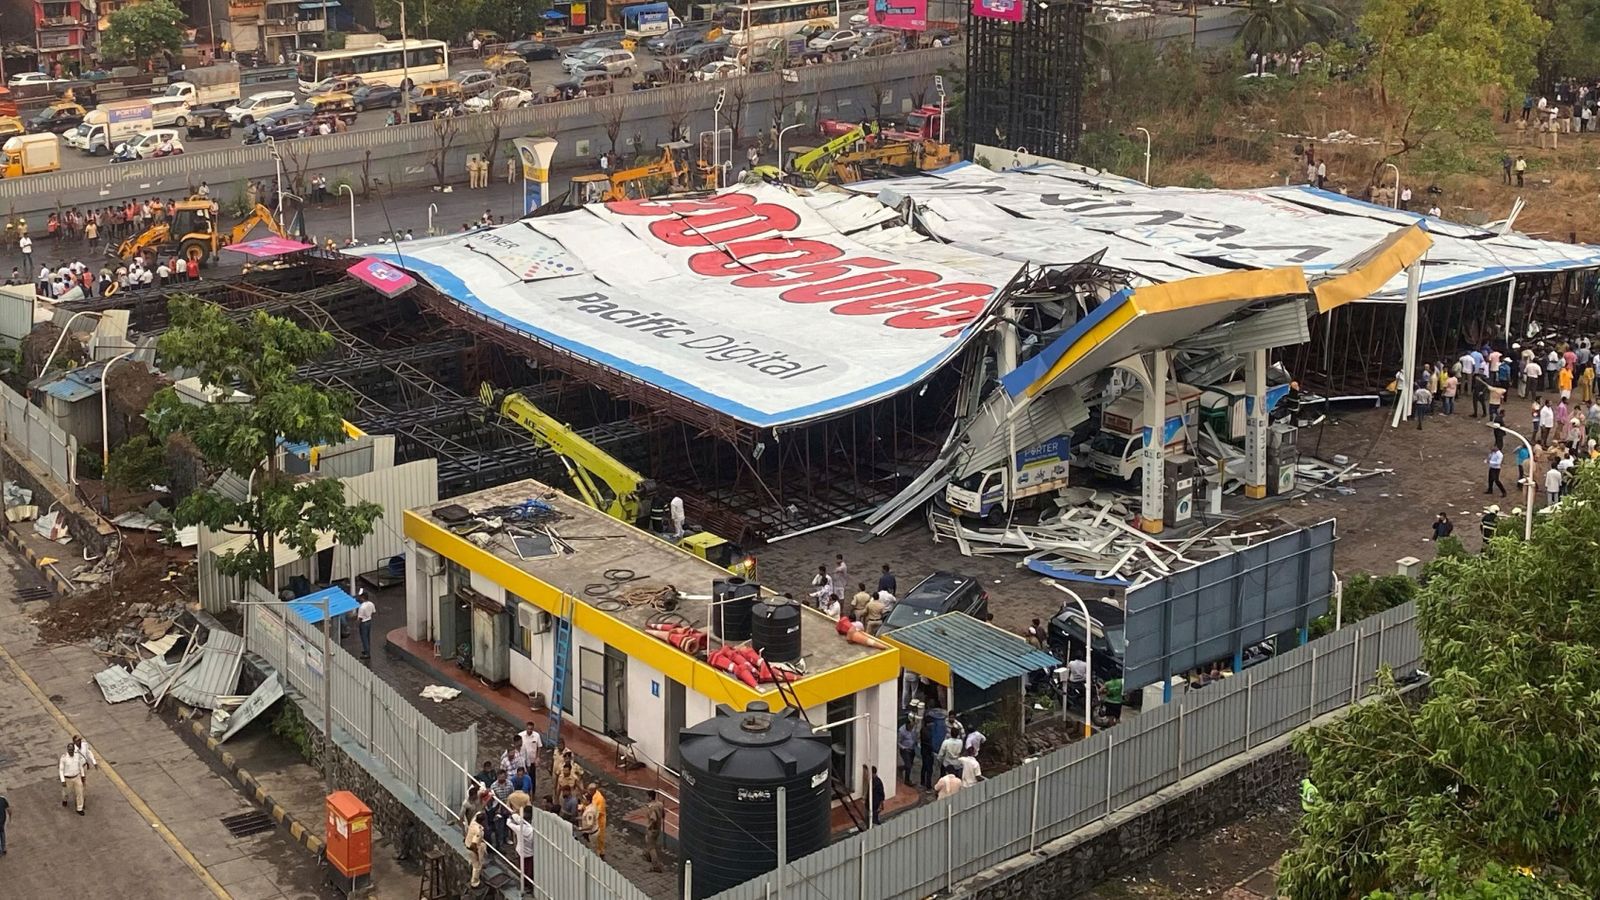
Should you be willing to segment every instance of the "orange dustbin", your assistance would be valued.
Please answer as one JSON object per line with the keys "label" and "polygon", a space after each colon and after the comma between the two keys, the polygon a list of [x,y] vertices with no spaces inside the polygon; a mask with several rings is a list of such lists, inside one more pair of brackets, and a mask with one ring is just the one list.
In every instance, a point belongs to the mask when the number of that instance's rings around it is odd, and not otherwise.
{"label": "orange dustbin", "polygon": [[372,810],[350,791],[337,791],[326,796],[326,858],[345,877],[353,879],[371,873]]}

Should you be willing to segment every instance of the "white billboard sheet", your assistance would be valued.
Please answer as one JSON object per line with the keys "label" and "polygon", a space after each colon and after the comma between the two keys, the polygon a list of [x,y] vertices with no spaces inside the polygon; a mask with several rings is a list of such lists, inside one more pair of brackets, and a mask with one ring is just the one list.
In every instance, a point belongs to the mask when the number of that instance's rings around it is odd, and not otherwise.
{"label": "white billboard sheet", "polygon": [[916,244],[897,242],[892,253],[846,237],[802,199],[762,184],[699,199],[617,202],[460,235],[455,241],[413,249],[406,244],[373,253],[406,269],[463,305],[501,324],[752,425],[776,427],[842,413],[912,387],[954,356],[976,332],[1005,283],[993,265],[976,273],[940,263],[949,253],[918,254]]}
{"label": "white billboard sheet", "polygon": [[[1505,279],[1515,273],[1600,266],[1600,249],[1540,241],[1520,235],[1497,236],[1478,229],[1375,206],[1335,194],[1303,188],[1227,191],[1168,188],[1129,190],[1124,181],[1062,166],[1035,166],[1001,173],[966,163],[914,178],[860,183],[851,189],[876,194],[887,204],[907,195],[944,220],[930,219],[930,227],[947,239],[1011,245],[1039,263],[1058,259],[1040,256],[1054,246],[1078,250],[1087,243],[1104,243],[1107,264],[1126,268],[1154,281],[1174,280],[1173,264],[1159,259],[1142,259],[1126,245],[1142,246],[1205,267],[1258,268],[1298,265],[1312,275],[1344,265],[1400,228],[1421,221],[1436,240],[1424,266],[1423,295],[1438,295]],[[979,239],[974,230],[998,224],[992,215],[973,214],[978,205],[1027,222],[1009,233]],[[1384,300],[1404,297],[1404,275],[1392,279],[1372,299]]]}

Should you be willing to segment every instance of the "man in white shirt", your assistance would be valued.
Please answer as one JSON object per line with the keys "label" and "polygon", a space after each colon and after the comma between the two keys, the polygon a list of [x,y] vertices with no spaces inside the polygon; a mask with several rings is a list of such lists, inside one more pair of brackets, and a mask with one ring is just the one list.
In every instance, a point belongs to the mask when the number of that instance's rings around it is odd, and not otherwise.
{"label": "man in white shirt", "polygon": [[1554,412],[1551,406],[1546,402],[1541,405],[1539,412],[1539,419],[1540,435],[1537,442],[1548,447],[1551,437],[1551,432],[1554,426]]}
{"label": "man in white shirt", "polygon": [[981,767],[974,755],[966,753],[957,759],[963,788],[974,786],[982,776]]}
{"label": "man in white shirt", "polygon": [[33,241],[28,235],[24,234],[19,237],[19,249],[23,257],[23,266],[24,270],[31,270],[32,266]]}
{"label": "man in white shirt", "polygon": [[973,757],[977,757],[982,747],[986,741],[986,736],[980,731],[975,728],[966,735],[964,746],[965,754]]}
{"label": "man in white shirt", "polygon": [[1544,478],[1548,506],[1554,506],[1559,502],[1564,478],[1564,474],[1559,467],[1551,467],[1546,472]]}
{"label": "man in white shirt", "polygon": [[84,773],[87,765],[83,756],[78,750],[76,745],[69,741],[64,752],[58,760],[58,774],[62,788],[62,805],[67,806],[70,798],[74,801],[77,815],[84,816]]}
{"label": "man in white shirt", "polygon": [[957,767],[959,758],[963,751],[963,740],[952,731],[941,744],[938,750],[936,759],[939,766],[944,769]]}
{"label": "man in white shirt", "polygon": [[945,774],[933,785],[937,799],[947,799],[963,788],[962,778],[952,769],[947,769]]}
{"label": "man in white shirt", "polygon": [[521,814],[511,816],[508,820],[508,828],[515,834],[515,847],[519,862],[519,867],[522,881],[520,887],[526,893],[533,884],[533,859],[535,852],[536,831],[531,821],[534,806],[530,803],[521,810]]}
{"label": "man in white shirt", "polygon": [[535,723],[530,720],[525,723],[525,728],[523,732],[519,732],[518,737],[521,742],[523,751],[529,774],[533,776],[539,763],[540,753],[542,745],[542,739],[536,729]]}
{"label": "man in white shirt", "polygon": [[362,648],[361,659],[370,659],[370,653],[372,621],[376,608],[366,589],[358,589],[358,596],[360,600],[357,610],[358,627]]}

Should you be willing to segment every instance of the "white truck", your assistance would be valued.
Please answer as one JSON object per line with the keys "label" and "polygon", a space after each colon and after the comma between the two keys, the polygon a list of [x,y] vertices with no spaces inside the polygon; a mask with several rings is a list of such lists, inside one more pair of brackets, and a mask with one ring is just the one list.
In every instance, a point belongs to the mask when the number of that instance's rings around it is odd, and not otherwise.
{"label": "white truck", "polygon": [[1015,486],[1011,484],[1011,467],[1003,464],[987,468],[947,485],[944,498],[953,513],[960,515],[987,517],[1000,510],[1009,509],[1013,502],[1054,492],[1068,485],[1070,434],[1059,434],[1017,453],[1015,461]]}
{"label": "white truck", "polygon": [[[1090,441],[1082,454],[1082,462],[1094,471],[1132,482],[1141,477],[1145,439],[1143,423],[1143,392],[1135,389],[1105,405],[1102,410],[1100,430]],[[1168,383],[1162,441],[1168,453],[1182,452],[1187,446],[1190,428],[1197,425],[1200,396],[1200,391],[1188,384]]]}
{"label": "white truck", "polygon": [[241,96],[241,79],[239,66],[234,61],[208,66],[182,70],[180,79],[168,84],[163,96],[183,98],[191,108],[207,106],[223,108],[236,104]]}
{"label": "white truck", "polygon": [[153,127],[153,110],[149,100],[140,98],[102,103],[95,109],[88,112],[80,125],[65,135],[67,145],[92,156],[108,155],[116,146]]}

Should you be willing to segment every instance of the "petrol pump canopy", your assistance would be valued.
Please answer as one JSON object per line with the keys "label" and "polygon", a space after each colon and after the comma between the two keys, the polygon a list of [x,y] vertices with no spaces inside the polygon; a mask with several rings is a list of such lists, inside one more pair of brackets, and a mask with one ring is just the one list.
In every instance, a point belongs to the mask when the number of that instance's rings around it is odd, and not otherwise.
{"label": "petrol pump canopy", "polygon": [[952,251],[904,229],[884,229],[884,210],[874,202],[841,203],[840,195],[805,197],[762,184],[697,199],[613,202],[443,238],[426,239],[360,252],[407,270],[459,305],[512,331],[757,427],[787,426],[844,413],[913,387],[957,355],[979,330],[1018,264]]}

